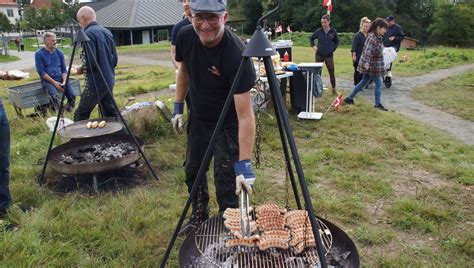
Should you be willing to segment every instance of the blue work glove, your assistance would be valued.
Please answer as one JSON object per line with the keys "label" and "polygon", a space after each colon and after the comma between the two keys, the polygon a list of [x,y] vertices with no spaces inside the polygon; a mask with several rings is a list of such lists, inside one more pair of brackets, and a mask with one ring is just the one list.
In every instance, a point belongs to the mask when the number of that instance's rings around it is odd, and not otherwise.
{"label": "blue work glove", "polygon": [[252,194],[254,182],[256,178],[253,170],[251,165],[251,161],[249,160],[240,160],[242,161],[237,161],[234,165],[234,169],[236,176],[236,195],[239,195],[242,190],[243,186],[244,187],[248,194]]}
{"label": "blue work glove", "polygon": [[172,125],[174,130],[176,134],[179,134],[183,132],[183,116],[184,106],[184,102],[174,102],[174,110],[172,120]]}

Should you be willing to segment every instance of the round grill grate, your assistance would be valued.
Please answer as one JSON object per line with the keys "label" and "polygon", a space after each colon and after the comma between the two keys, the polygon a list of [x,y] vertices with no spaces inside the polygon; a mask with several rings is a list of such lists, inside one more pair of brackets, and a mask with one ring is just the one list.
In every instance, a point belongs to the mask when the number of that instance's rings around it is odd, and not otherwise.
{"label": "round grill grate", "polygon": [[[225,241],[234,238],[225,227],[222,215],[218,215],[202,223],[196,232],[195,237],[196,246],[201,254],[203,259],[209,263],[221,267],[315,267],[319,265],[319,259],[317,251],[315,247],[307,247],[301,254],[297,254],[291,246],[289,250],[271,249],[265,251],[261,251],[256,247],[237,247],[229,248],[225,247]],[[329,251],[332,245],[333,239],[332,235],[328,227],[318,219],[321,237],[325,252]],[[204,267],[205,262],[201,261]]]}

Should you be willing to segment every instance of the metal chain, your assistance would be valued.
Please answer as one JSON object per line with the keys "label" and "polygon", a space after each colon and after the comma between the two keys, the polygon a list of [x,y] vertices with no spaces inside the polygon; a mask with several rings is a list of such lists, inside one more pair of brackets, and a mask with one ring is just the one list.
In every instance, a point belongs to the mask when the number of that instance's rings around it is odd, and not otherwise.
{"label": "metal chain", "polygon": [[289,211],[290,206],[289,205],[289,176],[288,167],[288,163],[285,158],[285,171],[286,175],[285,180],[285,196],[286,200],[285,201],[286,207]]}
{"label": "metal chain", "polygon": [[[265,92],[263,87],[264,85],[260,75],[260,69],[261,63],[259,58],[258,65],[258,72],[257,79],[255,85],[256,92],[254,102],[256,109],[256,125],[255,148],[255,168],[260,168],[261,162],[261,149],[262,129],[261,114],[262,106],[265,100],[264,96]],[[263,93],[263,98],[261,97]]]}
{"label": "metal chain", "polygon": [[84,87],[83,92],[87,92],[85,93],[88,94],[88,83],[87,68],[86,59],[85,50],[84,46],[81,46],[81,50],[80,57],[82,64],[83,74],[84,78],[84,82],[85,86]]}
{"label": "metal chain", "polygon": [[260,168],[261,162],[261,135],[262,137],[261,130],[261,121],[260,117],[261,113],[259,109],[257,110],[256,119],[256,128],[255,147],[255,166],[257,169]]}

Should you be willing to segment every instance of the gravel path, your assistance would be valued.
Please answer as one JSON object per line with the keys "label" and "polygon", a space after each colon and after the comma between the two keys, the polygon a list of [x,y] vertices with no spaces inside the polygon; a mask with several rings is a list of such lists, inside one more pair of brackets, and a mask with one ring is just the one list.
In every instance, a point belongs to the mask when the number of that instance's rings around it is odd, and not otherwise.
{"label": "gravel path", "polygon": [[4,71],[19,70],[26,70],[35,68],[35,52],[31,51],[25,51],[19,52],[15,50],[9,50],[11,56],[15,56],[20,58],[21,59],[13,62],[3,63],[0,64],[0,70]]}
{"label": "gravel path", "polygon": [[[469,145],[474,145],[474,122],[469,121],[454,115],[441,111],[418,102],[410,97],[410,94],[415,88],[427,85],[452,76],[456,76],[466,72],[474,71],[474,64],[467,64],[458,66],[451,68],[434,71],[424,75],[415,77],[394,77],[392,88],[386,89],[383,85],[382,102],[385,107],[396,112],[404,115],[410,118],[430,125],[441,130],[445,131]],[[361,96],[374,103],[373,84],[367,89],[363,89],[365,90],[357,95]],[[352,81],[344,80],[338,80],[338,87],[351,90],[353,89]]]}
{"label": "gravel path", "polygon": [[138,64],[153,65],[158,65],[168,67],[173,67],[171,60],[160,60],[154,59],[150,57],[145,57],[138,55],[119,55],[119,64],[122,63]]}

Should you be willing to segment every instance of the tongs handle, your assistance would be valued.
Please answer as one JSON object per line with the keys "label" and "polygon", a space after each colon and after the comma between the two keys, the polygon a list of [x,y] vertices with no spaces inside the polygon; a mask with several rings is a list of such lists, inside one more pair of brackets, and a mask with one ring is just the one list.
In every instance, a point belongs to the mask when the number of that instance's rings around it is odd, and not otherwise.
{"label": "tongs handle", "polygon": [[240,193],[240,205],[239,203],[240,210],[240,217],[241,233],[243,237],[249,237],[251,234],[250,226],[249,207],[250,201],[249,196],[246,190],[242,189]]}

